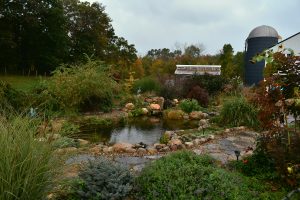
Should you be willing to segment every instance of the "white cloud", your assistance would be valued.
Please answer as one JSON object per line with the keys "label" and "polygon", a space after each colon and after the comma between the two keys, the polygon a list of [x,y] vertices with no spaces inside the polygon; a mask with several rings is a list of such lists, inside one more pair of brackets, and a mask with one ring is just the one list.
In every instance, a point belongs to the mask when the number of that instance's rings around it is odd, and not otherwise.
{"label": "white cloud", "polygon": [[123,37],[135,45],[138,51],[143,54],[153,48],[172,48],[176,42],[185,43],[204,43],[207,53],[217,53],[226,43],[230,43],[236,51],[242,51],[244,47],[244,42],[251,30],[257,26],[265,24],[272,26],[285,38],[299,31],[300,23],[300,14],[298,10],[300,6],[300,1],[296,0],[287,0],[283,2],[278,0],[183,0],[97,0],[106,7],[106,11],[113,21],[112,23],[115,30],[116,34]]}

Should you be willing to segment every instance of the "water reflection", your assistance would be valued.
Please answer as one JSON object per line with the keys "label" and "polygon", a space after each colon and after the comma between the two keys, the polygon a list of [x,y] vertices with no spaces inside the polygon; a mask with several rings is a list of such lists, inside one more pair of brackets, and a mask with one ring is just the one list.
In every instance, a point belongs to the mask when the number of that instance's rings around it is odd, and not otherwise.
{"label": "water reflection", "polygon": [[189,121],[181,120],[183,121],[164,120],[161,118],[154,118],[143,117],[135,119],[129,121],[126,124],[109,127],[98,127],[90,128],[93,130],[86,130],[76,137],[89,140],[93,142],[116,143],[120,142],[137,143],[142,142],[146,144],[153,144],[157,142],[160,138],[163,132],[167,130],[173,130],[186,129],[197,128],[198,124],[198,121]]}

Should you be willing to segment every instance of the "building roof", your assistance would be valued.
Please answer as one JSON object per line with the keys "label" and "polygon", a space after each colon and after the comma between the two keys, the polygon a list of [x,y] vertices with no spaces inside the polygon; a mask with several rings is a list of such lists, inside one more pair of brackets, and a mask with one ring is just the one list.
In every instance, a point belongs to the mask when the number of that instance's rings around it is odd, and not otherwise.
{"label": "building roof", "polygon": [[259,26],[253,29],[250,33],[247,39],[261,37],[271,37],[280,38],[280,37],[278,33],[274,28],[270,26],[262,25],[263,26]]}
{"label": "building roof", "polygon": [[221,73],[221,65],[176,65],[175,75],[191,75],[195,74],[202,75],[206,73],[208,74],[215,75],[220,75]]}

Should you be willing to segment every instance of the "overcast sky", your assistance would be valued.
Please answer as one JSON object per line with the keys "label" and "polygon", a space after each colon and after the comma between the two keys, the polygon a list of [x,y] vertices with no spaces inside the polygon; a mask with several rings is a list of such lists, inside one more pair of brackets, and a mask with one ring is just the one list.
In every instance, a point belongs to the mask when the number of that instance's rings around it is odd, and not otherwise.
{"label": "overcast sky", "polygon": [[[105,12],[111,17],[113,26],[117,35],[123,37],[133,44],[134,44],[140,55],[144,55],[148,50],[156,48],[166,48],[175,49],[175,44],[197,44],[202,43],[205,47],[205,53],[210,54],[218,53],[225,43],[230,43],[236,52],[244,50],[244,43],[250,31],[254,28],[261,25],[268,25],[274,27],[282,37],[284,39],[300,31],[300,0],[195,0],[96,0],[106,6]],[[93,3],[95,0],[88,0]]]}

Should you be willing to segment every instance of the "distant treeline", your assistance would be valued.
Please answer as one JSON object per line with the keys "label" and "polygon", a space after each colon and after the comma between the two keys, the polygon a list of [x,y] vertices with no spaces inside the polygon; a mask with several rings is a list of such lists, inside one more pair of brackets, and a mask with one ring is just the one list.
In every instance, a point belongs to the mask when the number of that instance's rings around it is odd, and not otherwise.
{"label": "distant treeline", "polygon": [[135,78],[151,75],[170,75],[174,73],[177,64],[222,64],[222,74],[228,77],[232,77],[236,75],[242,75],[244,57],[243,53],[239,52],[235,54],[230,44],[226,44],[218,54],[214,55],[208,55],[204,53],[205,48],[202,44],[178,45],[174,51],[166,48],[149,50],[147,54],[141,57],[137,57],[137,52],[134,45],[129,43],[125,38],[116,36],[109,16],[105,12],[104,6],[99,3],[82,2],[78,0],[0,0],[0,74],[14,74],[33,75],[38,74],[42,75],[46,74],[48,75],[61,64],[75,64],[84,61],[87,55],[90,58],[102,61],[109,65],[113,74],[116,79],[122,79],[127,78],[130,71],[134,73]]}

